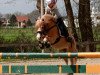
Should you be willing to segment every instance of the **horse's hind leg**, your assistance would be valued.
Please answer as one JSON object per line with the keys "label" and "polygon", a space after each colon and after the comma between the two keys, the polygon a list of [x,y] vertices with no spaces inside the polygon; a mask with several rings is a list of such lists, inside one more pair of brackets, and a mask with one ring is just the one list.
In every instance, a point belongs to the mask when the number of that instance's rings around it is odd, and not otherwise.
{"label": "horse's hind leg", "polygon": [[[70,58],[71,64],[71,65],[75,65],[77,61],[77,57],[73,58]],[[72,52],[78,52],[76,48],[74,48]]]}
{"label": "horse's hind leg", "polygon": [[77,58],[70,58],[71,64],[72,65],[76,64],[77,60]]}
{"label": "horse's hind leg", "polygon": [[[68,64],[68,58],[63,58],[66,64],[67,66]],[[67,52],[67,49],[63,49],[62,52],[65,52],[63,53]]]}
{"label": "horse's hind leg", "polygon": [[[76,64],[77,60],[77,58],[70,58],[71,64],[72,65]],[[68,64],[68,58],[63,58],[66,64],[67,66]],[[63,49],[63,52],[67,52],[67,49]],[[73,52],[74,52],[74,51],[73,50]],[[75,50],[75,52],[76,52],[76,51]]]}
{"label": "horse's hind leg", "polygon": [[[63,58],[66,64],[67,66],[68,64],[68,58]],[[67,49],[64,49],[61,51],[66,52],[67,52]],[[73,75],[73,73],[69,73],[66,75]]]}
{"label": "horse's hind leg", "polygon": [[77,57],[73,58],[70,58],[71,64],[71,65],[75,65],[77,62]]}
{"label": "horse's hind leg", "polygon": [[[71,64],[71,65],[75,65],[77,61],[77,60],[76,56],[75,58],[70,58]],[[69,73],[68,75],[75,75],[73,73]],[[75,52],[76,52],[76,51],[75,50]]]}
{"label": "horse's hind leg", "polygon": [[68,59],[67,58],[63,58],[66,64],[67,66],[68,64]]}

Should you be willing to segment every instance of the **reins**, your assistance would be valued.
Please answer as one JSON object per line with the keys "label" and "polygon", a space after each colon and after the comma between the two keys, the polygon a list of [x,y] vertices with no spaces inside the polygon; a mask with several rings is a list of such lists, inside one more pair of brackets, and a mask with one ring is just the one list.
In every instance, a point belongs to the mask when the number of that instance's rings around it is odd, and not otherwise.
{"label": "reins", "polygon": [[52,26],[48,29],[45,30],[47,34],[52,28],[53,28],[57,25],[54,25]]}
{"label": "reins", "polygon": [[53,45],[54,45],[60,41],[61,37],[59,31],[59,29],[57,25],[54,25],[57,27],[58,31],[58,36],[54,42],[50,44]]}

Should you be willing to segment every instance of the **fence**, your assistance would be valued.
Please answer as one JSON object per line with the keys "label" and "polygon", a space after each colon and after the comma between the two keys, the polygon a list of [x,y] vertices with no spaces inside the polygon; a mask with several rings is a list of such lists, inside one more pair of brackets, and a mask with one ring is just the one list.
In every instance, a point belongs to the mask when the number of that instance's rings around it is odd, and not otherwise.
{"label": "fence", "polygon": [[92,52],[88,53],[90,52],[86,53],[87,52],[84,53],[81,52],[77,53],[0,53],[0,58],[5,59],[9,59],[7,58],[11,59],[15,59],[15,58],[19,59],[23,59],[26,58],[24,59],[28,58],[26,59],[39,58],[59,58],[57,57],[64,58],[71,58],[75,57],[82,58],[100,58],[100,52],[94,52],[90,53]]}
{"label": "fence", "polygon": [[[56,65],[30,65],[26,64],[24,65],[0,65],[0,73],[7,73],[12,74],[10,73],[25,74],[40,73],[100,73],[100,64],[93,65],[89,64],[83,65],[60,65],[62,64]],[[27,59],[38,58],[59,58],[57,57],[64,58],[71,58],[75,57],[80,58],[100,58],[100,52],[96,52],[90,53],[85,52],[85,53],[80,52],[78,53],[0,53],[0,58],[3,59],[16,59],[14,58],[20,59],[24,59],[29,58]]]}
{"label": "fence", "polygon": [[39,73],[51,73],[49,74],[54,73],[100,73],[100,64],[98,65],[92,65],[89,64],[85,65],[49,65],[51,66],[47,65],[0,65],[0,74],[3,73],[7,73],[12,74],[10,73],[23,74],[34,74],[32,73],[36,74],[35,73],[41,74]]}

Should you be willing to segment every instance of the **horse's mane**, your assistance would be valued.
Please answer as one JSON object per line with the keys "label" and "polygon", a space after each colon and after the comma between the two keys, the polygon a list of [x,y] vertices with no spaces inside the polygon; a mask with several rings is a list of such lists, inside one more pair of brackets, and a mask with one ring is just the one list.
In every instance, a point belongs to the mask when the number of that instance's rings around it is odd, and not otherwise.
{"label": "horse's mane", "polygon": [[41,19],[45,19],[50,21],[50,20],[56,23],[56,19],[53,15],[49,14],[44,14],[41,18]]}

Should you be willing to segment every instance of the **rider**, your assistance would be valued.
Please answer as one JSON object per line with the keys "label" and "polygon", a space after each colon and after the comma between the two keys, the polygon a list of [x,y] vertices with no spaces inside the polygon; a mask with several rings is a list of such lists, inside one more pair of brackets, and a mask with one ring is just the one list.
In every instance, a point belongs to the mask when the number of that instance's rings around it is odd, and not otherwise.
{"label": "rider", "polygon": [[[67,29],[64,23],[61,15],[58,10],[56,3],[57,3],[57,0],[46,0],[47,5],[46,10],[47,11],[45,13],[49,14],[53,13],[56,14],[57,20],[57,24],[60,30],[62,36],[65,36],[68,42],[71,42],[72,38],[70,37],[69,36],[68,30]],[[40,12],[41,8],[40,10],[41,6],[41,0],[37,0],[37,7],[39,10]]]}
{"label": "rider", "polygon": [[56,3],[57,3],[57,0],[46,0],[47,5],[46,10],[45,14],[46,12],[48,14],[52,13],[56,15],[57,19],[57,24],[60,30],[62,36],[64,36],[68,39],[66,40],[70,42],[71,41],[71,37],[70,39],[68,31],[64,23],[61,15],[58,10]]}

